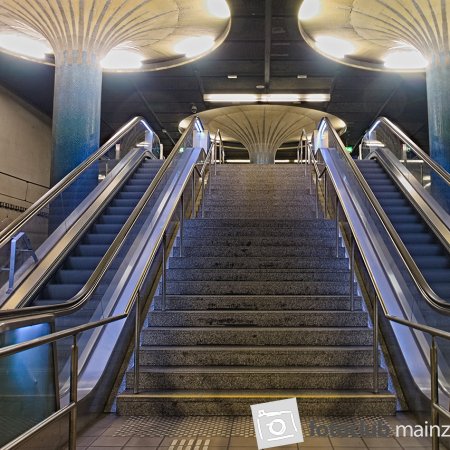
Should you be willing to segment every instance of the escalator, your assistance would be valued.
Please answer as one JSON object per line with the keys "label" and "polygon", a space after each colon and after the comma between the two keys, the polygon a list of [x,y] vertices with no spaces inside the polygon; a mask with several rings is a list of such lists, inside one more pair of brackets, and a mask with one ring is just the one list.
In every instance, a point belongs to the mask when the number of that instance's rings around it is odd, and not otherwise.
{"label": "escalator", "polygon": [[430,286],[439,296],[450,302],[450,253],[406,196],[377,159],[356,160],[356,164],[390,220],[411,255]]}
{"label": "escalator", "polygon": [[132,212],[162,165],[161,160],[144,159],[137,169],[132,173],[109,203],[105,205],[103,210],[67,256],[61,265],[48,282],[40,291],[29,305],[31,306],[54,305],[59,304],[71,298],[82,289]]}

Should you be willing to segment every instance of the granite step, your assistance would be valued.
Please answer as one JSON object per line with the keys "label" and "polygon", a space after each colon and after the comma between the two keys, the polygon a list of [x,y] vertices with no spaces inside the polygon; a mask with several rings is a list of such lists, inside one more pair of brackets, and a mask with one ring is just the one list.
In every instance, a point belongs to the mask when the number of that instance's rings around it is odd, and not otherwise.
{"label": "granite step", "polygon": [[[185,238],[189,238],[230,237],[243,237],[247,236],[254,237],[280,237],[280,229],[276,227],[213,227],[199,226],[195,228],[191,227],[183,229],[183,235]],[[284,228],[281,235],[286,238],[290,237],[308,239],[313,237],[317,239],[317,230],[312,226],[310,227]],[[335,227],[322,230],[319,234],[324,238],[335,238]]]}
{"label": "granite step", "polygon": [[285,207],[273,208],[269,206],[265,209],[258,209],[250,210],[246,208],[235,209],[231,208],[227,210],[224,209],[220,211],[214,210],[205,210],[204,217],[207,218],[238,218],[259,219],[263,219],[269,216],[274,216],[283,217],[287,219],[314,218],[316,215],[313,208],[308,208],[305,212],[305,208],[300,205],[298,209],[286,211]]}
{"label": "granite step", "polygon": [[[349,366],[344,368],[304,367],[281,367],[277,366],[257,367],[226,367],[214,366],[192,367],[154,367],[146,366],[140,368],[140,388],[145,390],[162,389],[175,389],[179,390],[194,389],[199,391],[218,390],[239,390],[252,389],[256,386],[263,386],[265,390],[292,389],[343,389],[370,390],[373,385],[373,370],[368,367]],[[387,372],[380,368],[378,388],[382,390],[387,389]],[[132,390],[134,383],[133,372],[128,372],[126,380],[126,387]]]}
{"label": "granite step", "polygon": [[241,391],[213,390],[209,391],[187,390],[166,390],[156,389],[134,394],[129,390],[118,396],[117,403],[117,411],[119,415],[125,416],[129,415],[140,416],[158,415],[163,416],[209,416],[213,415],[228,416],[248,416],[251,405],[295,397],[302,415],[307,416],[355,416],[394,415],[396,408],[396,397],[388,391],[384,390],[375,395],[366,390],[310,390],[302,389],[288,390],[262,390],[248,389]]}
{"label": "granite step", "polygon": [[226,370],[233,370],[237,365],[240,369],[244,367],[275,367],[279,368],[296,367],[322,367],[326,373],[329,368],[360,367],[367,367],[372,366],[373,360],[372,346],[344,346],[338,347],[334,346],[326,347],[316,346],[306,347],[282,345],[274,346],[239,346],[235,345],[229,346],[224,345],[182,346],[142,346],[140,352],[140,364],[146,367],[155,366],[173,367],[190,366],[202,371],[202,367],[213,366],[226,367]]}
{"label": "granite step", "polygon": [[205,271],[201,271],[197,269],[169,269],[167,272],[167,281],[207,281],[211,280],[218,281],[230,281],[234,282],[241,281],[260,281],[264,282],[273,281],[308,281],[341,282],[350,281],[350,273],[348,269],[327,271],[314,269],[291,270],[287,269],[280,269],[276,272],[272,270],[244,269],[216,269],[212,268]]}
{"label": "granite step", "polygon": [[277,219],[245,219],[241,218],[236,219],[222,218],[209,218],[207,219],[197,219],[185,221],[184,226],[186,228],[221,227],[229,228],[231,227],[236,228],[246,227],[280,229],[294,228],[295,229],[302,229],[306,228],[313,229],[318,233],[325,229],[335,229],[335,222],[330,220],[316,219],[299,219],[295,220]]}
{"label": "granite step", "polygon": [[167,281],[166,293],[169,295],[348,295],[350,290],[349,286],[348,277],[343,276],[341,281],[291,281],[287,283],[283,281],[180,281]]}
{"label": "granite step", "polygon": [[148,316],[148,326],[165,327],[229,327],[229,328],[246,326],[253,327],[298,327],[302,326],[313,327],[360,327],[368,325],[368,317],[366,312],[360,311],[292,311],[287,310],[279,311],[214,311],[213,315],[210,311],[184,311],[175,310],[171,311],[151,311]]}
{"label": "granite step", "polygon": [[[183,245],[187,246],[196,247],[204,246],[209,247],[218,247],[222,246],[233,247],[260,246],[278,246],[293,247],[310,246],[319,247],[326,246],[330,247],[336,245],[336,241],[335,236],[323,236],[319,237],[315,236],[301,237],[291,236],[287,237],[283,236],[271,236],[267,237],[255,236],[234,236],[230,237],[226,236],[212,236],[190,237],[184,236],[184,240]],[[176,244],[179,245],[179,239]]]}
{"label": "granite step", "polygon": [[[183,257],[190,257],[196,256],[207,257],[293,257],[336,258],[336,250],[335,246],[323,247],[304,245],[300,247],[276,246],[231,246],[227,247],[203,246],[197,246],[193,247],[187,245],[183,247]],[[179,247],[173,247],[173,256],[180,256]],[[345,253],[344,248],[339,248],[339,257],[344,257]]]}
{"label": "granite step", "polygon": [[[272,310],[328,310],[332,311],[337,310],[351,310],[350,300],[348,296],[261,296],[253,295],[249,296],[223,295],[190,296],[172,295],[166,295],[165,304],[165,310],[196,310],[200,311],[215,310],[253,310],[257,311]],[[162,297],[157,295],[154,299],[155,309],[160,310],[162,306]],[[360,310],[362,303],[361,297],[355,297],[354,304],[354,310]]]}
{"label": "granite step", "polygon": [[303,257],[250,257],[240,258],[216,256],[218,257],[191,256],[193,257],[171,257],[167,266],[171,269],[203,269],[207,270],[220,269],[244,269],[248,270],[255,269],[298,270],[347,270],[349,266],[348,258],[327,258],[317,257],[313,258]]}
{"label": "granite step", "polygon": [[372,345],[373,330],[366,327],[348,327],[344,328],[336,327],[272,327],[268,326],[264,328],[247,326],[243,327],[236,326],[230,327],[151,327],[142,329],[142,345],[195,345],[199,346],[206,345],[251,345],[255,346],[276,345],[307,346],[327,346]]}

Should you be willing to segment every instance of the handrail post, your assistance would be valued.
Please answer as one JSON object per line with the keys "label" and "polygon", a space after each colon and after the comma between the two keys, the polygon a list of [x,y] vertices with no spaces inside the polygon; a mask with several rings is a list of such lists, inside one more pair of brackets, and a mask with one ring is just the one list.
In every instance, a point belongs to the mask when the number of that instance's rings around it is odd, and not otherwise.
{"label": "handrail post", "polygon": [[323,174],[324,184],[324,219],[327,219],[328,215],[328,199],[327,174],[327,170],[325,170]]}
{"label": "handrail post", "polygon": [[195,170],[193,170],[192,175],[192,205],[191,218],[194,218],[195,216],[195,206],[196,201],[195,196]]}
{"label": "handrail post", "polygon": [[70,386],[70,403],[74,403],[74,408],[70,411],[69,422],[69,450],[76,450],[77,432],[77,408],[78,398],[77,394],[78,384],[78,353],[77,334],[73,334],[73,342],[71,350],[71,363]]}
{"label": "handrail post", "polygon": [[133,390],[134,394],[138,394],[140,389],[140,302],[141,304],[140,297],[140,291],[138,291],[135,308],[135,328],[134,345],[135,349],[134,354],[134,383]]}
{"label": "handrail post", "polygon": [[[204,206],[205,188],[205,174],[204,172],[201,178],[202,180],[202,197],[201,202],[202,218],[204,218]],[[206,173],[206,170],[205,171]]]}
{"label": "handrail post", "polygon": [[335,209],[335,224],[336,228],[335,232],[336,244],[336,258],[339,258],[339,220],[340,216],[339,205],[339,198],[336,192]]}
{"label": "handrail post", "polygon": [[184,192],[181,196],[180,203],[180,229],[179,252],[179,256],[182,257],[183,255],[183,248],[184,228]]}
{"label": "handrail post", "polygon": [[164,231],[162,242],[162,276],[161,297],[161,309],[163,312],[166,308],[166,286],[167,282],[166,259],[166,234]]}
{"label": "handrail post", "polygon": [[438,356],[435,336],[432,336],[432,341],[430,349],[430,356],[431,388],[431,423],[433,432],[432,435],[432,450],[439,450],[439,434],[435,431],[439,425],[439,414],[435,407],[435,405],[437,406],[439,402],[438,395]]}
{"label": "handrail post", "polygon": [[350,256],[349,254],[350,262],[350,279],[349,283],[350,293],[350,305],[351,311],[354,311],[354,286],[355,260],[355,240],[353,236],[353,234],[350,239],[351,240],[350,245]]}
{"label": "handrail post", "polygon": [[378,352],[379,334],[379,317],[378,298],[375,294],[373,305],[373,390],[374,394],[378,394],[379,390],[378,381],[379,351]]}

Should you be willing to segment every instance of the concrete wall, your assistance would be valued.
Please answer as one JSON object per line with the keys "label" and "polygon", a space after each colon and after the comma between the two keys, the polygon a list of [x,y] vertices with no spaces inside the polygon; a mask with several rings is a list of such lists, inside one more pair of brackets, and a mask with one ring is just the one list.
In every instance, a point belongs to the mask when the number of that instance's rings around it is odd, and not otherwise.
{"label": "concrete wall", "polygon": [[[23,209],[28,207],[47,191],[50,181],[51,149],[52,143],[50,119],[0,86],[0,230],[17,216]],[[20,210],[15,212],[14,208]]]}

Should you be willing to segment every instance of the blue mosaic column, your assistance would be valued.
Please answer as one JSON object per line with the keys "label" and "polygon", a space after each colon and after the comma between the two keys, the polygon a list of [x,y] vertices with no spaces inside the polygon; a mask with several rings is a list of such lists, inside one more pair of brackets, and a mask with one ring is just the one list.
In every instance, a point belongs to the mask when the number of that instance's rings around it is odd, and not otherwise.
{"label": "blue mosaic column", "polygon": [[88,61],[84,51],[81,63],[68,62],[66,57],[56,65],[55,76],[54,106],[53,115],[53,146],[51,179],[52,185],[56,183],[82,162],[99,147],[101,102],[102,71],[100,64],[96,61]]}
{"label": "blue mosaic column", "polygon": [[[53,140],[51,182],[53,186],[86,159],[99,148],[101,101],[102,71],[100,64],[95,61],[88,61],[85,51],[82,58],[77,60],[78,53],[74,51],[73,60],[67,60],[67,51],[64,56],[57,59],[55,74],[54,107],[53,116]],[[84,172],[59,196],[51,203],[49,213],[49,232],[54,231],[91,192],[98,185],[98,163],[94,163],[91,167]]]}
{"label": "blue mosaic column", "polygon": [[[447,171],[450,172],[450,54],[446,54],[435,58],[429,66],[427,72],[428,119],[429,123],[430,156]],[[450,188],[438,177],[432,175],[432,193],[450,213]]]}

